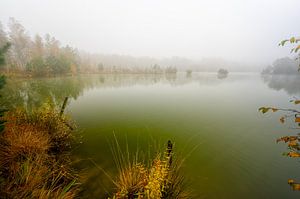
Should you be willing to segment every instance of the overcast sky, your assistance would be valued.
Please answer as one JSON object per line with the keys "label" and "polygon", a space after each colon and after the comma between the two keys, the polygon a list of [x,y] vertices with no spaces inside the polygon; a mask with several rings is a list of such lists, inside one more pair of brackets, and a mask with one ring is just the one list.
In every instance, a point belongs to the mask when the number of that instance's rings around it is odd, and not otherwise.
{"label": "overcast sky", "polygon": [[240,62],[261,63],[268,63],[281,56],[289,55],[288,48],[277,47],[279,41],[294,35],[300,35],[300,0],[175,0],[42,0],[0,0],[0,21],[6,26],[9,17],[13,17],[20,21],[32,35],[38,33],[42,35],[49,33],[65,44],[91,52],[108,54],[112,53],[139,56],[168,57],[173,56],[179,56],[196,59],[200,59],[204,57],[218,57]]}

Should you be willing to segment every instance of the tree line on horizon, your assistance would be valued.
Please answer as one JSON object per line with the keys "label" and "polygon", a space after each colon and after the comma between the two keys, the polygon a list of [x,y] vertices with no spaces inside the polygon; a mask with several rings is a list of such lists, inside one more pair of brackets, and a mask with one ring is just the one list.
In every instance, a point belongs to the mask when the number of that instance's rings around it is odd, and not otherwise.
{"label": "tree line on horizon", "polygon": [[5,31],[3,26],[0,21],[0,48],[10,43],[10,47],[5,56],[6,64],[0,67],[0,72],[8,74],[20,74],[28,76],[51,76],[71,74],[74,75],[81,73],[149,73],[153,74],[168,73],[177,73],[177,67],[171,66],[163,67],[155,63],[155,59],[147,58],[145,59],[148,64],[148,67],[142,67],[130,62],[131,66],[127,64],[121,65],[125,63],[126,57],[118,56],[114,55],[105,57],[103,56],[87,53],[79,50],[68,45],[64,46],[54,37],[49,34],[47,34],[43,37],[37,34],[32,38],[28,33],[21,23],[13,18],[10,18],[7,27],[7,31]]}

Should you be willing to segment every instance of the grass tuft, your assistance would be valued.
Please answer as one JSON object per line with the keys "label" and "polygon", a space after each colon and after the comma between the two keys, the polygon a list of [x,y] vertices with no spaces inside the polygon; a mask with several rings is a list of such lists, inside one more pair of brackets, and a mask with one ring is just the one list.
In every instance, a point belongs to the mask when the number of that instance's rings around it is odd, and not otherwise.
{"label": "grass tuft", "polygon": [[7,112],[3,119],[7,121],[4,132],[0,137],[0,192],[1,198],[75,198],[78,187],[76,172],[71,168],[70,150],[74,139],[73,132],[73,128],[70,124],[69,120],[52,106],[46,104],[40,108],[29,113],[23,109]]}
{"label": "grass tuft", "polygon": [[[187,190],[186,183],[183,175],[181,169],[183,161],[179,161],[173,154],[173,144],[169,141],[165,152],[161,153],[157,153],[155,157],[150,165],[146,165],[143,161],[138,161],[137,154],[131,162],[129,159],[128,150],[126,156],[122,153],[120,149],[116,149],[115,148],[114,152],[118,152],[113,155],[116,157],[119,170],[119,174],[117,178],[114,182],[116,186],[116,192],[112,198],[115,199],[140,199],[144,198],[149,199],[186,199],[191,198],[191,194]],[[119,147],[117,142],[117,148]]]}

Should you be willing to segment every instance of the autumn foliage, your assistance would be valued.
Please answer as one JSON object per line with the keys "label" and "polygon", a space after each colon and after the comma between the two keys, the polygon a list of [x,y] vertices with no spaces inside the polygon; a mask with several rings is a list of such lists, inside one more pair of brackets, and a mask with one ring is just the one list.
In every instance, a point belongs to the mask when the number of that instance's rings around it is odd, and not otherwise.
{"label": "autumn foliage", "polygon": [[[282,142],[286,143],[289,151],[283,155],[285,155],[292,158],[300,158],[300,133],[296,135],[286,136],[284,136],[277,139],[276,142]],[[270,111],[271,112],[275,112],[280,111],[285,113],[284,115],[279,118],[279,120],[282,124],[286,122],[287,119],[291,119],[293,121],[298,125],[300,125],[300,111],[293,109],[276,108],[270,107],[261,107],[260,106],[259,111],[264,114]],[[293,188],[291,189],[296,190],[300,191],[300,183],[299,183],[292,179],[288,179],[288,184]],[[300,104],[300,100],[295,99],[289,101],[296,105]]]}
{"label": "autumn foliage", "polygon": [[7,112],[4,117],[7,122],[6,127],[3,133],[0,137],[0,196],[4,198],[74,198],[77,192],[77,175],[70,165],[71,162],[69,153],[73,142],[73,131],[66,123],[71,122],[64,116],[60,117],[59,112],[48,105],[46,105],[41,108],[29,113],[22,109]]}
{"label": "autumn foliage", "polygon": [[165,153],[158,153],[155,157],[152,162],[149,166],[140,161],[135,160],[132,162],[122,163],[119,168],[119,175],[114,183],[116,186],[117,192],[113,195],[113,199],[181,199],[186,199],[191,198],[190,194],[186,189],[185,184],[185,180],[181,172],[181,164],[178,160],[174,159],[173,154],[172,144],[169,140],[168,146]]}

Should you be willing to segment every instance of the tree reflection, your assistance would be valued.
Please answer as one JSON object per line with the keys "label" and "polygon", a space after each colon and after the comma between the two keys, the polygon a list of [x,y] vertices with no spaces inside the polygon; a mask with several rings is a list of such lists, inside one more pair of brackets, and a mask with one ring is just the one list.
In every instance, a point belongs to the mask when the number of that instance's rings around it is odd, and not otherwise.
{"label": "tree reflection", "polygon": [[12,78],[7,80],[7,85],[2,92],[3,97],[2,104],[7,108],[12,109],[18,107],[24,107],[28,109],[41,106],[46,101],[60,106],[66,96],[75,100],[85,92],[90,89],[113,88],[129,87],[131,86],[140,85],[145,86],[159,83],[174,86],[180,86],[191,83],[199,83],[199,85],[217,85],[221,83],[214,75],[202,74],[196,74],[188,77],[184,74],[146,74],[142,75],[140,74],[136,75],[114,74],[92,75],[69,77],[46,78],[30,79],[20,79]]}
{"label": "tree reflection", "polygon": [[299,95],[300,93],[300,86],[299,88],[300,82],[300,75],[294,74],[296,75],[262,75],[262,77],[263,81],[267,84],[269,88],[279,91],[279,90],[283,90],[289,94],[290,95]]}

